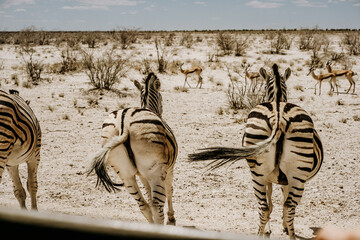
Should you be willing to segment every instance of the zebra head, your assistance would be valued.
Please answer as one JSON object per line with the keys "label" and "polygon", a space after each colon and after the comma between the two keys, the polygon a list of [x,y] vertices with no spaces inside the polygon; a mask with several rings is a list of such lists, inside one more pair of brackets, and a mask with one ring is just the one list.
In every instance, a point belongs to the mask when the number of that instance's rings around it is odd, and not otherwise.
{"label": "zebra head", "polygon": [[141,104],[141,108],[146,108],[154,112],[160,116],[161,118],[162,112],[162,97],[160,92],[160,88],[161,84],[160,81],[154,73],[150,73],[147,77],[143,82],[145,86],[142,85],[142,84],[135,80],[134,83],[140,92]]}
{"label": "zebra head", "polygon": [[286,83],[285,83],[290,76],[291,72],[290,68],[286,68],[284,75],[280,75],[277,64],[272,65],[273,75],[269,75],[263,67],[259,71],[260,75],[266,80],[266,95],[265,100],[268,102],[274,102],[272,101],[281,102],[287,102],[287,92]]}
{"label": "zebra head", "polygon": [[25,100],[21,97],[20,97],[19,93],[20,92],[14,89],[10,89],[9,92],[10,94],[16,96],[17,99],[24,102],[28,105],[30,105],[30,100]]}

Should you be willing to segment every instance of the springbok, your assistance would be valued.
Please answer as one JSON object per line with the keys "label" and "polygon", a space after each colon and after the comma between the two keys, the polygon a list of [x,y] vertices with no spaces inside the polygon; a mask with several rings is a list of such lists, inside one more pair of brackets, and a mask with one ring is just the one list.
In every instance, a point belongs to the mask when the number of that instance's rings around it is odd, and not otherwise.
{"label": "springbok", "polygon": [[332,84],[332,82],[335,86],[337,90],[337,94],[339,93],[338,91],[338,87],[336,83],[336,75],[333,73],[327,73],[316,75],[314,72],[314,68],[315,67],[311,66],[307,75],[311,74],[314,80],[315,79],[317,81],[315,85],[315,96],[316,94],[316,87],[319,83],[319,95],[321,95],[321,89],[322,81],[326,80],[327,82],[328,80],[330,85],[331,91],[334,91],[334,87]]}
{"label": "springbok", "polygon": [[178,65],[181,72],[181,73],[185,75],[184,85],[183,87],[184,89],[186,82],[190,88],[191,88],[190,84],[187,81],[187,79],[188,75],[195,74],[198,76],[198,80],[197,84],[195,88],[197,88],[199,85],[199,88],[201,88],[203,83],[202,76],[201,78],[202,68],[200,67],[193,67],[189,69],[182,69],[183,63],[179,65]]}
{"label": "springbok", "polygon": [[[331,67],[331,61],[329,61],[326,63],[326,67],[328,71],[328,73],[333,73],[337,77],[345,76],[348,81],[349,81],[350,85],[346,93],[348,93],[353,85],[353,93],[355,93],[355,81],[351,78],[356,74],[351,70],[333,70]],[[336,80],[335,81],[336,83]]]}

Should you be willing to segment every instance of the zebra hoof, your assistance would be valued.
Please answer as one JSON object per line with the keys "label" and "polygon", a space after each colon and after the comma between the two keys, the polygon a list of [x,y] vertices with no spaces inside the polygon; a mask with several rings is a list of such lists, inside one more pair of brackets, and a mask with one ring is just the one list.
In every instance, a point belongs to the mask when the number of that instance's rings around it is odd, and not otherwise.
{"label": "zebra hoof", "polygon": [[167,222],[167,225],[171,225],[175,226],[176,225],[176,221],[174,217],[173,219],[169,219]]}
{"label": "zebra hoof", "polygon": [[269,238],[272,232],[270,229],[269,231],[268,231],[264,233],[265,237]]}

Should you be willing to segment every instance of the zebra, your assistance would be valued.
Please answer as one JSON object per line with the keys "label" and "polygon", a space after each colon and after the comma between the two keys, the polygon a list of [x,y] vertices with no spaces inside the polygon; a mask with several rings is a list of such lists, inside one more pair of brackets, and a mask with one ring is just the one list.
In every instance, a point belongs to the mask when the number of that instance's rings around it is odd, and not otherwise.
{"label": "zebra", "polygon": [[305,183],[317,174],[323,162],[323,148],[320,138],[308,113],[300,107],[287,101],[285,81],[291,76],[291,69],[287,68],[283,76],[278,73],[278,67],[275,63],[272,67],[273,76],[269,76],[262,67],[259,72],[266,81],[266,97],[268,101],[258,105],[250,111],[242,140],[242,148],[235,148],[215,147],[202,149],[200,152],[189,154],[189,159],[193,161],[202,160],[215,160],[209,164],[211,169],[217,168],[227,163],[232,163],[242,159],[246,159],[251,172],[254,191],[258,204],[260,222],[258,230],[259,235],[265,235],[265,227],[269,220],[273,207],[271,199],[272,189],[272,183],[281,184],[284,199],[283,206],[283,227],[291,239],[295,239],[294,223],[295,209],[302,197]]}
{"label": "zebra", "polygon": [[12,179],[13,183],[14,194],[20,205],[20,207],[26,209],[26,193],[23,187],[19,176],[19,172],[18,168],[19,164],[26,162],[28,171],[27,188],[29,192],[31,200],[31,209],[37,210],[37,191],[38,187],[37,178],[37,172],[40,159],[41,137],[41,131],[39,122],[29,105],[31,101],[26,101],[20,96],[18,90],[9,90],[10,94],[0,89],[0,181],[1,183],[3,171],[6,167]]}
{"label": "zebra", "polygon": [[[176,223],[172,201],[173,189],[172,185],[173,177],[173,170],[178,152],[178,148],[176,140],[172,130],[162,118],[162,98],[160,92],[160,81],[154,73],[150,73],[144,81],[144,86],[136,80],[133,82],[141,94],[141,108],[132,107],[112,112],[104,122],[102,128],[102,138],[101,142],[102,148],[93,159],[92,164],[88,173],[95,171],[97,178],[97,185],[102,184],[107,191],[111,192],[117,189],[118,185],[112,181],[107,172],[106,167],[109,164],[121,179],[129,193],[136,201],[142,213],[149,223],[164,224],[164,206],[167,198],[168,210],[168,219],[167,224],[174,225]],[[142,194],[136,181],[138,175],[146,190],[149,200],[149,204],[145,199]]]}

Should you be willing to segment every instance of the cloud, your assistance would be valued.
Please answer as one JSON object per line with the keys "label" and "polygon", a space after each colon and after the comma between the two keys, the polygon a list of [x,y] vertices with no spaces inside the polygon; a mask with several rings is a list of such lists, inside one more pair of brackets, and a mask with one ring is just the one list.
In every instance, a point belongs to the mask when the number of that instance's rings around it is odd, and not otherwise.
{"label": "cloud", "polygon": [[76,6],[66,6],[62,7],[62,9],[67,10],[94,10],[98,9],[103,10],[108,10],[108,7],[106,6],[98,6],[94,5],[88,6],[82,5],[78,5]]}
{"label": "cloud", "polygon": [[11,8],[9,7],[16,6],[26,4],[34,4],[35,2],[35,0],[5,0],[4,2],[0,4],[1,7],[6,9],[7,8]]}
{"label": "cloud", "polygon": [[313,1],[305,0],[297,0],[293,1],[294,4],[301,7],[317,7],[324,8],[328,7],[327,4],[326,4],[322,2]]}
{"label": "cloud", "polygon": [[149,11],[154,11],[152,10],[156,7],[155,6],[153,3],[152,5],[145,7],[144,10]]}
{"label": "cloud", "polygon": [[0,17],[5,18],[11,18],[14,16],[12,15],[7,14],[3,11],[0,11]]}
{"label": "cloud", "polygon": [[20,8],[13,10],[16,12],[26,12],[26,9]]}
{"label": "cloud", "polygon": [[79,5],[70,6],[66,6],[62,7],[62,9],[69,10],[93,10],[98,9],[103,10],[107,10],[111,7],[122,6],[135,6],[139,4],[144,3],[144,1],[126,0],[76,0],[76,1]]}
{"label": "cloud", "polygon": [[248,2],[247,1],[246,5],[255,8],[278,8],[282,6],[284,4],[280,2],[282,1],[270,1],[264,2],[266,1],[259,1],[256,0]]}
{"label": "cloud", "polygon": [[194,4],[201,5],[206,5],[206,2],[200,1],[195,1]]}
{"label": "cloud", "polygon": [[107,6],[134,6],[140,4],[138,3],[142,3],[140,1],[130,0],[78,0],[76,1],[82,4],[91,5],[97,5],[102,6],[100,5]]}
{"label": "cloud", "polygon": [[135,10],[132,10],[128,11],[124,11],[119,14],[126,15],[134,15],[138,13],[139,12]]}

